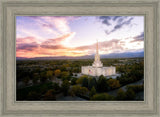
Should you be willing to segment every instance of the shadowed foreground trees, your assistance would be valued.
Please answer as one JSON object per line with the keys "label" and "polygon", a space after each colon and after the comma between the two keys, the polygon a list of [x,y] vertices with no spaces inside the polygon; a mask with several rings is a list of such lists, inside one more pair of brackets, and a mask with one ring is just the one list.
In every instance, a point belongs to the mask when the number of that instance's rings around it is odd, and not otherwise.
{"label": "shadowed foreground trees", "polygon": [[68,91],[70,87],[70,84],[68,80],[64,80],[62,84],[61,89],[63,93],[65,96],[68,95]]}
{"label": "shadowed foreground trees", "polygon": [[78,85],[74,85],[74,87],[73,85],[70,91],[70,93],[72,96],[79,95],[86,95],[88,93],[88,89],[86,87],[82,87]]}
{"label": "shadowed foreground trees", "polygon": [[99,93],[101,94],[96,94],[90,99],[93,100],[102,101],[106,100],[110,101],[108,100],[114,100],[114,97],[106,93]]}

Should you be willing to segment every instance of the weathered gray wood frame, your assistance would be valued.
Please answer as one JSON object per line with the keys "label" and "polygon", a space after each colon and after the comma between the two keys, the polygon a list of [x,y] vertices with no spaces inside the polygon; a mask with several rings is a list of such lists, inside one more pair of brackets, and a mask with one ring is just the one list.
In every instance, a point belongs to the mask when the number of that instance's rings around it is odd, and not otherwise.
{"label": "weathered gray wood frame", "polygon": [[[159,98],[160,86],[159,71],[160,73],[159,64],[160,66],[159,47],[160,43],[159,42],[159,28],[160,0],[111,0],[98,0],[100,1],[92,0],[53,0],[55,1],[48,0],[44,1],[38,0],[0,0],[0,21],[1,25],[0,32],[0,87],[1,100],[0,105],[0,110],[1,116],[51,116],[112,116],[116,117],[129,116],[138,117],[151,116],[156,117],[160,116],[159,112],[160,106]],[[144,55],[145,63],[145,74],[144,72],[145,80],[145,100],[143,101],[84,101],[85,102],[77,101],[60,101],[62,102],[54,101],[42,101],[33,102],[29,101],[19,102],[15,100],[16,70],[16,56],[15,27],[15,17],[18,15],[55,15],[94,15],[143,15],[145,18],[145,57]]]}

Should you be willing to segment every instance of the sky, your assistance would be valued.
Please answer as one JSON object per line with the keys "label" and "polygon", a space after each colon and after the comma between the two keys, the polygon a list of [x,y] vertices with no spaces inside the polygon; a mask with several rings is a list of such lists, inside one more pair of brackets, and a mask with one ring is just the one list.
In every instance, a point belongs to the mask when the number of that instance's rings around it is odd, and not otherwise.
{"label": "sky", "polygon": [[95,54],[97,39],[99,46],[99,51],[100,55],[105,55],[113,53],[136,52],[140,52],[144,51],[144,16],[16,16],[16,57],[34,58],[35,57],[45,57],[68,56],[75,56],[73,57],[80,56],[91,55]]}

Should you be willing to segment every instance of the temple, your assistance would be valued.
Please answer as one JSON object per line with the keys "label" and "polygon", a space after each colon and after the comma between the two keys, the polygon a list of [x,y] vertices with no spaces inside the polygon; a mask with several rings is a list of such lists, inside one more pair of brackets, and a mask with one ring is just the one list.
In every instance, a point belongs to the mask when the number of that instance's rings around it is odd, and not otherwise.
{"label": "temple", "polygon": [[85,75],[96,76],[101,76],[99,75],[108,76],[115,75],[116,73],[116,68],[112,66],[107,67],[103,67],[103,64],[100,60],[99,52],[98,47],[98,42],[97,40],[96,49],[95,60],[94,61],[92,65],[93,66],[82,66],[81,69],[81,73]]}

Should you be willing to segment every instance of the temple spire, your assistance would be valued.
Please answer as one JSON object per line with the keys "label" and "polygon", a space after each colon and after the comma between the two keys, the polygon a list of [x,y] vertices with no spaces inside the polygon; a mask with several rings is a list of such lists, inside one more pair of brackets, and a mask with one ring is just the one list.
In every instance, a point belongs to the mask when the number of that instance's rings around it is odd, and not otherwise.
{"label": "temple spire", "polygon": [[95,61],[99,61],[100,59],[98,47],[98,41],[97,39],[96,50]]}
{"label": "temple spire", "polygon": [[97,67],[102,67],[103,65],[100,60],[99,51],[98,45],[98,41],[97,39],[96,48],[95,60],[94,63],[93,62],[92,66]]}
{"label": "temple spire", "polygon": [[96,52],[97,56],[99,54],[98,51],[98,39],[97,42]]}

